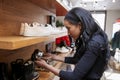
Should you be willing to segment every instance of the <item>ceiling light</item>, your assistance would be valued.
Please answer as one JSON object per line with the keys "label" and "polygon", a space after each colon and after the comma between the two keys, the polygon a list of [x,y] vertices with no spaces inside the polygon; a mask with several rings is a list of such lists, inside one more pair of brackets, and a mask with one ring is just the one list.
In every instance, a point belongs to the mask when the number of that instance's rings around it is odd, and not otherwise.
{"label": "ceiling light", "polygon": [[115,3],[115,0],[112,0],[113,3]]}
{"label": "ceiling light", "polygon": [[80,3],[80,7],[84,6],[83,5],[83,3]]}
{"label": "ceiling light", "polygon": [[101,1],[105,1],[103,0],[81,0],[84,2],[90,2]]}
{"label": "ceiling light", "polygon": [[106,6],[105,5],[103,9],[106,10]]}
{"label": "ceiling light", "polygon": [[85,8],[87,6],[85,2],[83,5]]}
{"label": "ceiling light", "polygon": [[96,1],[92,4],[95,6],[99,6],[97,1]]}

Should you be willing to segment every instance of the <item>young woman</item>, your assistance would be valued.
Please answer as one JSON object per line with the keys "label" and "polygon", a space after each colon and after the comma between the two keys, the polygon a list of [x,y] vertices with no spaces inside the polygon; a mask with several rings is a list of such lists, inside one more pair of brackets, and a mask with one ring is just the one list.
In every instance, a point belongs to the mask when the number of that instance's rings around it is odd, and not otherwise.
{"label": "young woman", "polygon": [[42,66],[42,67],[46,68],[56,75],[65,80],[100,80],[101,77],[105,69],[107,62],[107,61],[109,58],[109,52],[108,41],[107,37],[105,33],[99,26],[92,17],[90,12],[82,8],[76,7],[78,8],[74,8],[67,13],[64,19],[64,24],[68,30],[68,34],[72,37],[74,38],[76,45],[76,52],[73,57],[62,57],[55,55],[51,55],[51,57],[48,57],[54,60],[61,61],[67,63],[74,64],[75,66],[74,70],[70,72],[69,71],[65,71],[57,69],[49,65],[42,59],[37,60],[36,62],[38,66]]}

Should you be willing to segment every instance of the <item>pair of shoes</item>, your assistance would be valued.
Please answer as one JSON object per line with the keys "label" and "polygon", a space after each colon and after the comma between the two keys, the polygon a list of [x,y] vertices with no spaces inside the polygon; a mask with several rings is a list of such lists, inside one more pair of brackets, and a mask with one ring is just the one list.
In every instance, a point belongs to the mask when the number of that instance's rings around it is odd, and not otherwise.
{"label": "pair of shoes", "polygon": [[55,43],[57,46],[61,46],[59,45],[64,46],[70,46],[71,42],[70,43],[70,39],[68,35],[67,35],[65,36],[64,36],[56,38]]}
{"label": "pair of shoes", "polygon": [[55,51],[58,52],[62,53],[66,53],[70,51],[72,51],[70,50],[72,49],[67,46],[65,41],[61,41],[59,45],[58,43]]}
{"label": "pair of shoes", "polygon": [[22,59],[18,59],[15,61],[11,62],[12,74],[12,79],[14,80],[18,80],[16,79],[22,80],[24,71],[24,66],[23,68],[24,60]]}
{"label": "pair of shoes", "polygon": [[0,80],[8,80],[8,65],[5,63],[0,63]]}
{"label": "pair of shoes", "polygon": [[34,63],[35,60],[37,60],[37,58],[41,58],[43,56],[43,52],[38,49],[35,49],[31,57],[31,59]]}
{"label": "pair of shoes", "polygon": [[24,78],[26,80],[35,80],[39,78],[39,73],[34,70],[34,63],[31,61],[29,60],[25,62],[24,65],[24,75],[25,73]]}
{"label": "pair of shoes", "polygon": [[45,25],[34,22],[35,23],[30,24],[26,23],[21,23],[20,34],[20,35],[27,36],[48,36],[52,34],[57,34],[61,33],[65,31],[65,29],[61,30],[59,30],[59,29],[54,27],[49,24],[47,24]]}
{"label": "pair of shoes", "polygon": [[27,36],[49,36],[50,34],[50,32],[46,30],[43,26],[36,23],[31,24],[25,23],[21,23],[20,35]]}
{"label": "pair of shoes", "polygon": [[[44,54],[41,50],[37,49],[36,48],[31,56],[31,59],[33,62],[37,60],[39,57],[39,59],[43,57],[44,55],[42,54]],[[49,71],[44,68],[39,66],[36,66],[35,70],[44,71]],[[49,60],[45,60],[47,61],[45,62],[49,64]]]}
{"label": "pair of shoes", "polygon": [[11,62],[12,73],[12,77],[13,79],[11,80],[36,80],[39,76],[38,71],[37,73],[34,69],[34,63],[33,62],[29,60],[25,62],[23,59],[18,59],[15,61]]}

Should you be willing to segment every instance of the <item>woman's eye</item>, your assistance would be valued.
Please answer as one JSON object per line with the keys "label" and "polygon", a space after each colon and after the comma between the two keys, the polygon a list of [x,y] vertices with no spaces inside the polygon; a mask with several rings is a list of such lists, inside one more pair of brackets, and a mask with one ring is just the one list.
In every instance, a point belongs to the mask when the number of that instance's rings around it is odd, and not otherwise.
{"label": "woman's eye", "polygon": [[65,28],[68,29],[68,27]]}
{"label": "woman's eye", "polygon": [[70,27],[66,27],[68,31],[69,29],[70,31]]}
{"label": "woman's eye", "polygon": [[66,28],[69,30],[71,28]]}

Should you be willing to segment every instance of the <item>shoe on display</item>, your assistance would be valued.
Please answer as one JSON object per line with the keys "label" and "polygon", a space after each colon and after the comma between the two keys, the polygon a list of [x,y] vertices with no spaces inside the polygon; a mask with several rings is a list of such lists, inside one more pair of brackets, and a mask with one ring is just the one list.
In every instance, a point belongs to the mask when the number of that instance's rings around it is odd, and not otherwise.
{"label": "shoe on display", "polygon": [[62,33],[62,31],[54,27],[49,24],[46,24],[45,26],[46,30],[50,31],[50,34],[57,34]]}
{"label": "shoe on display", "polygon": [[63,46],[69,47],[68,46],[70,47],[71,46],[71,42],[69,36],[67,35],[65,36],[64,36],[56,38],[55,42],[56,46],[62,47]]}
{"label": "shoe on display", "polygon": [[22,23],[21,26],[20,35],[27,36],[49,36],[50,34],[50,32],[46,30],[45,29],[45,28],[40,26],[40,25],[36,23],[30,24],[26,23]]}
{"label": "shoe on display", "polygon": [[11,63],[12,73],[12,80],[19,80],[17,79],[22,80],[23,78],[24,69],[23,71],[24,67],[23,69],[24,60],[22,59],[16,59],[16,61],[12,61]]}
{"label": "shoe on display", "polygon": [[66,53],[72,50],[71,48],[66,45],[66,41],[62,40],[59,44],[56,44],[57,48],[56,46],[56,52],[65,53]]}
{"label": "shoe on display", "polygon": [[35,60],[37,60],[37,58],[41,58],[43,56],[43,52],[38,49],[35,49],[31,57],[31,59],[34,63]]}
{"label": "shoe on display", "polygon": [[5,63],[1,62],[0,65],[0,80],[8,80],[8,65]]}
{"label": "shoe on display", "polygon": [[27,36],[48,36],[52,34],[59,34],[67,31],[66,30],[65,28],[59,29],[50,25],[51,24],[45,24],[47,25],[40,24],[36,22],[31,23],[33,24],[23,23],[21,23],[20,34],[20,35]]}
{"label": "shoe on display", "polygon": [[21,23],[20,31],[20,35],[24,35],[25,28],[25,24],[23,23]]}
{"label": "shoe on display", "polygon": [[12,80],[37,80],[35,79],[39,78],[39,73],[35,71],[34,64],[34,62],[30,60],[27,60],[25,63],[23,59],[16,59],[16,61],[11,62],[12,72]]}
{"label": "shoe on display", "polygon": [[25,62],[24,65],[24,80],[35,80],[39,78],[39,73],[35,71],[34,66],[34,62],[33,62],[30,60],[29,60]]}
{"label": "shoe on display", "polygon": [[69,52],[70,51],[67,47],[63,46],[64,47],[58,47],[56,48],[56,52],[65,53]]}

